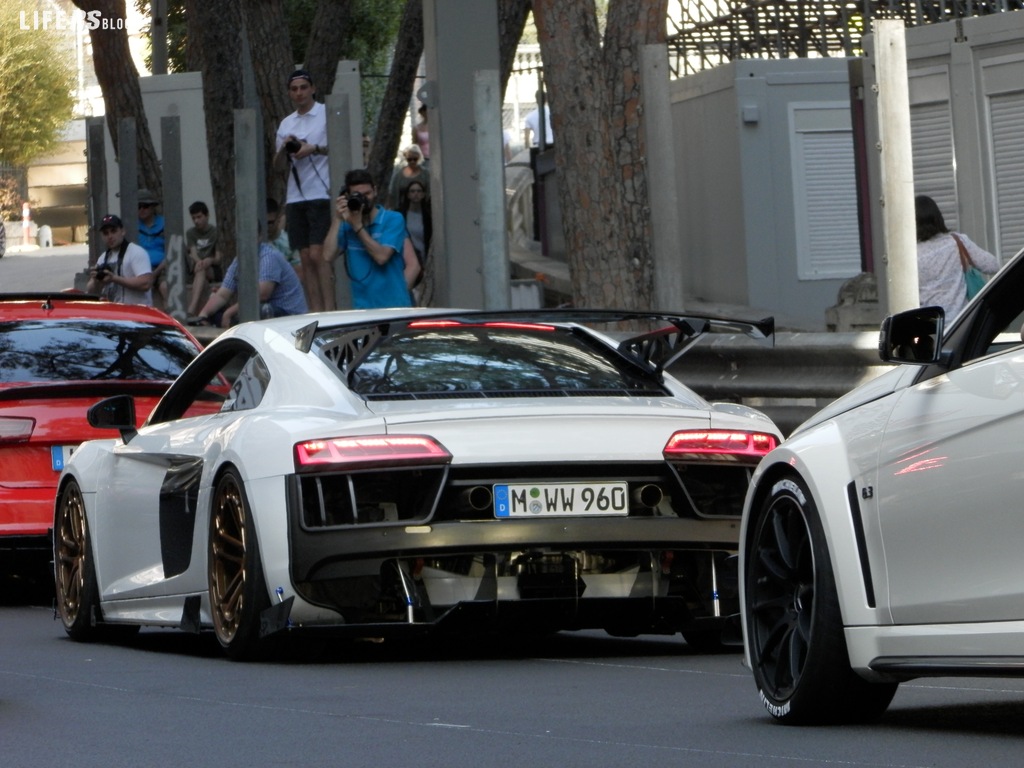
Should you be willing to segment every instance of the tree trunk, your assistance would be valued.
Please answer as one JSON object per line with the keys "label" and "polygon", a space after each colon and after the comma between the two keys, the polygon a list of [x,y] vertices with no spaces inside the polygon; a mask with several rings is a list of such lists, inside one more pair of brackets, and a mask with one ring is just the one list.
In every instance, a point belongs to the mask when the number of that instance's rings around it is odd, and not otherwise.
{"label": "tree trunk", "polygon": [[188,35],[201,49],[204,106],[209,164],[218,228],[218,245],[225,257],[225,266],[237,254],[235,226],[235,175],[234,110],[243,108],[242,75],[242,18],[240,0],[223,0],[214,4],[204,0],[186,0]]}
{"label": "tree trunk", "polygon": [[316,86],[318,101],[325,101],[327,95],[332,92],[337,71],[337,63],[343,56],[350,36],[351,0],[319,0],[307,44],[304,68],[309,71]]}
{"label": "tree trunk", "polygon": [[378,185],[378,193],[383,196],[393,172],[394,159],[400,148],[404,120],[408,115],[417,73],[424,48],[423,29],[423,9],[422,0],[408,0],[400,24],[389,79],[380,110],[376,131],[369,158],[368,169]]}
{"label": "tree trunk", "polygon": [[534,11],[545,68],[545,81],[549,90],[556,166],[567,253],[576,306],[649,310],[653,293],[653,268],[647,184],[646,149],[642,127],[641,46],[663,42],[668,0],[611,0],[603,47],[600,40],[594,1],[534,0]]}
{"label": "tree trunk", "polygon": [[[135,118],[138,156],[138,186],[152,190],[158,198],[162,196],[162,174],[151,136],[143,104],[138,72],[131,57],[125,25],[126,11],[125,0],[73,0],[76,7],[86,12],[99,12],[101,19],[107,22],[105,26],[101,24],[90,30],[95,72],[103,93],[107,123],[116,154],[118,151],[118,120],[127,117]],[[122,212],[128,216],[135,216],[136,212]]]}
{"label": "tree trunk", "polygon": [[498,0],[499,50],[501,92],[503,97],[514,65],[517,48],[522,36],[526,20],[532,7],[532,0]]}
{"label": "tree trunk", "polygon": [[[279,171],[274,171],[272,159],[276,151],[276,132],[281,120],[294,110],[287,94],[287,77],[295,68],[289,38],[283,0],[249,0],[249,5],[255,7],[246,15],[246,25],[253,64],[255,84],[262,114],[264,137],[264,162],[267,194],[283,205],[285,193],[285,176]],[[322,93],[318,84],[318,96],[322,101]]]}

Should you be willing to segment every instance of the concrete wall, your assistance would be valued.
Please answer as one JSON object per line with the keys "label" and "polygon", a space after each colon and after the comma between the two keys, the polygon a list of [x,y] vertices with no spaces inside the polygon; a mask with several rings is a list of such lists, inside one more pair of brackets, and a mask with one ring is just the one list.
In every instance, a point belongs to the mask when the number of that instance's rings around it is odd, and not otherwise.
{"label": "concrete wall", "polygon": [[[182,163],[182,206],[185,229],[192,226],[187,208],[193,201],[202,200],[210,207],[212,221],[216,223],[218,213],[214,210],[212,186],[209,172],[201,77],[198,72],[142,77],[140,83],[149,128],[157,156],[162,158],[161,135],[161,117],[178,116],[180,120]],[[118,180],[119,172],[108,130],[106,150],[107,160],[108,211],[120,211]]]}

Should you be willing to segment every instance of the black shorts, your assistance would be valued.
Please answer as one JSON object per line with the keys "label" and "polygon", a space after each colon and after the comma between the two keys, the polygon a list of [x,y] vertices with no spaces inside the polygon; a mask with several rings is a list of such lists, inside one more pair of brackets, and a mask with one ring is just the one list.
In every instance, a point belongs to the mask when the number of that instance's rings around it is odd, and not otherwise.
{"label": "black shorts", "polygon": [[300,250],[306,249],[311,245],[323,245],[331,223],[331,201],[327,199],[320,199],[286,204],[286,229],[291,247]]}

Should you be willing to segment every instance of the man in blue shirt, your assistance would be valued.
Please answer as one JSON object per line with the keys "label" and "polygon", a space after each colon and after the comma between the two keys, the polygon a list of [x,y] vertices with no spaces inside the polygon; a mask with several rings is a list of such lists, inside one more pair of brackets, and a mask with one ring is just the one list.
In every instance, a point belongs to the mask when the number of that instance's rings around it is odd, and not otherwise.
{"label": "man in blue shirt", "polygon": [[[259,272],[258,283],[262,319],[290,315],[305,314],[308,310],[303,288],[293,268],[278,250],[265,241],[259,243]],[[237,305],[231,306],[238,289],[237,258],[229,266],[219,289],[212,294],[197,317],[190,320],[193,324],[206,325],[217,312],[224,310],[220,323],[221,327],[228,327],[237,313]]]}
{"label": "man in blue shirt", "polygon": [[164,310],[168,296],[168,284],[165,269],[167,265],[165,260],[166,252],[165,221],[163,215],[156,213],[159,201],[154,193],[144,188],[138,192],[138,243],[149,255],[153,278],[152,289],[154,306]]}
{"label": "man in blue shirt", "polygon": [[411,289],[421,271],[412,246],[406,247],[407,235],[404,218],[399,212],[385,209],[377,203],[376,187],[369,172],[364,169],[354,169],[345,174],[345,187],[336,201],[335,216],[325,242],[325,257],[333,261],[340,253],[350,282],[353,307],[359,309],[390,307],[408,307],[414,305]]}

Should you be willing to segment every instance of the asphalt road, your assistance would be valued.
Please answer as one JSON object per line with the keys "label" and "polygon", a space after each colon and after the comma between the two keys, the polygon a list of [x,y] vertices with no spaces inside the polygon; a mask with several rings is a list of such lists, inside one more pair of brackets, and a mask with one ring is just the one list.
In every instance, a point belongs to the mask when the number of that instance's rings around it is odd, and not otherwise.
{"label": "asphalt road", "polygon": [[878,725],[843,728],[794,729],[773,724],[758,704],[751,678],[735,654],[695,655],[680,640],[668,638],[614,639],[599,633],[564,633],[531,643],[489,641],[399,644],[302,645],[280,663],[242,664],[225,660],[212,637],[186,635],[173,630],[146,630],[129,646],[77,644],[67,639],[49,608],[9,605],[0,608],[0,765],[100,767],[169,765],[266,766],[404,766],[456,768],[504,766],[708,766],[773,768],[787,766],[993,766],[1018,764],[1024,715],[1024,680],[921,681],[902,685],[887,716]]}
{"label": "asphalt road", "polygon": [[[1018,765],[1024,716],[1024,679],[921,680],[903,684],[886,716],[876,725],[840,728],[796,729],[778,726],[761,710],[750,675],[735,654],[697,655],[675,638],[614,639],[599,633],[564,633],[530,643],[485,641],[413,644],[302,645],[277,663],[246,665],[225,661],[212,637],[193,637],[173,630],[146,630],[129,646],[75,644],[66,638],[50,609],[26,603],[20,581],[0,580],[0,767],[73,766],[77,768],[162,765],[387,767],[448,768],[507,766],[609,767],[653,765],[775,768],[785,766],[944,767]],[[0,292],[70,288],[86,260],[84,247],[11,255],[0,258]]]}
{"label": "asphalt road", "polygon": [[88,254],[86,245],[75,245],[19,252],[9,249],[3,258],[0,258],[0,293],[31,291],[59,291],[74,287],[75,273],[83,270],[87,264]]}

